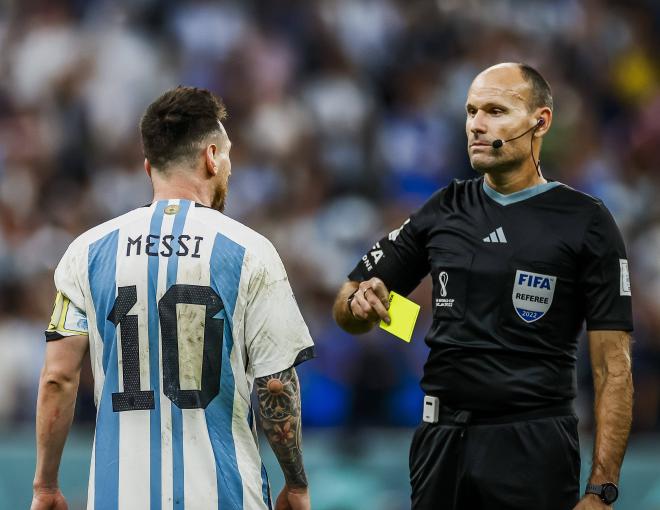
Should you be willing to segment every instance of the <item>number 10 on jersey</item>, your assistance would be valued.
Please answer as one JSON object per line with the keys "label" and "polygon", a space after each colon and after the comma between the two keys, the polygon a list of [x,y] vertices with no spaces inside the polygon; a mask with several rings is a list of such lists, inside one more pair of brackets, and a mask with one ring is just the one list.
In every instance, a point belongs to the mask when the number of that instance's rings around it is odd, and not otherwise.
{"label": "number 10 on jersey", "polygon": [[[204,408],[219,394],[222,353],[224,320],[215,316],[224,309],[223,301],[210,286],[176,284],[171,286],[158,302],[158,311],[162,343],[161,353],[162,367],[150,367],[150,372],[155,369],[162,374],[163,392],[180,409]],[[123,391],[112,394],[113,411],[117,412],[154,409],[154,389],[141,390],[138,315],[127,315],[137,302],[137,289],[135,285],[120,287],[112,309],[106,319],[120,327],[120,344],[122,359]],[[205,319],[203,324],[186,324],[186,329],[192,333],[185,339],[178,339],[177,305],[200,305],[205,307]],[[200,389],[181,389],[180,362],[190,363],[202,359]],[[180,360],[180,352],[185,350],[189,355],[186,359]],[[186,341],[185,349],[180,349],[179,341]],[[196,337],[202,341],[194,341]]]}

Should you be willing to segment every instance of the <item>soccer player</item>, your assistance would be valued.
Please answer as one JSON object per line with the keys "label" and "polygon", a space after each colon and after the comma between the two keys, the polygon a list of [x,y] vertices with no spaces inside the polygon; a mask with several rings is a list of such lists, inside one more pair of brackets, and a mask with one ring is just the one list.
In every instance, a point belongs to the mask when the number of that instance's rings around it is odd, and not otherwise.
{"label": "soccer player", "polygon": [[153,183],[154,201],[85,232],[70,245],[54,273],[57,295],[53,314],[46,335],[46,358],[40,381],[37,409],[37,459],[32,510],[66,509],[65,500],[58,488],[57,473],[63,446],[71,423],[83,355],[89,350],[94,377],[97,418],[89,481],[87,509],[93,510],[241,510],[272,509],[268,480],[260,458],[250,397],[255,385],[262,425],[287,480],[276,502],[276,509],[308,510],[310,505],[302,457],[299,384],[294,365],[313,357],[313,343],[298,308],[280,258],[269,240],[222,214],[230,172],[230,142],[222,123],[226,113],[223,103],[207,90],[181,87],[166,92],[148,107],[140,122],[146,170]]}
{"label": "soccer player", "polygon": [[[615,222],[601,201],[543,177],[539,167],[540,142],[551,126],[553,105],[550,87],[540,74],[528,65],[507,63],[484,70],[472,82],[466,102],[466,131],[471,165],[482,177],[454,182],[436,193],[400,227],[378,242],[360,261],[338,293],[333,312],[339,325],[351,333],[367,332],[380,318],[388,320],[388,291],[409,294],[426,274],[431,273],[433,322],[425,340],[430,349],[421,384],[425,393],[423,419],[411,444],[410,465],[413,509],[459,510],[533,510],[604,509],[616,499],[618,478],[630,428],[633,390],[630,365],[631,293],[625,248]],[[576,417],[571,406],[576,394],[576,355],[578,335],[586,319],[594,377],[596,429],[592,471],[584,498],[579,497],[580,460]]]}

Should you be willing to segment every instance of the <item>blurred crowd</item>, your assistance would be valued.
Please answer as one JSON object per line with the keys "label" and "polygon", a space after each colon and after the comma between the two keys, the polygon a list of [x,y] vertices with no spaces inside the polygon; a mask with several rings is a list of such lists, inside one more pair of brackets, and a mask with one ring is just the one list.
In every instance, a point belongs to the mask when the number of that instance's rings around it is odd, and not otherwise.
{"label": "blurred crowd", "polygon": [[[632,271],[635,320],[634,372],[636,385],[635,431],[660,431],[660,200],[660,174],[656,149],[660,146],[660,5],[657,1],[555,0],[271,0],[267,1],[79,0],[11,0],[0,7],[0,427],[32,421],[38,376],[44,352],[43,334],[54,300],[53,269],[70,242],[88,227],[151,201],[150,184],[144,172],[137,122],[146,105],[167,88],[180,84],[211,88],[228,106],[233,170],[226,213],[271,238],[280,253],[317,346],[318,359],[301,365],[304,416],[307,426],[409,425],[418,422],[422,399],[418,384],[427,350],[422,338],[429,323],[430,286],[427,281],[412,295],[424,310],[410,346],[378,331],[356,339],[334,326],[330,310],[336,289],[372,242],[397,226],[434,191],[454,178],[473,178],[466,153],[464,100],[470,81],[481,69],[501,61],[524,61],[538,68],[553,86],[555,118],[541,155],[544,175],[604,199],[626,237]],[[581,393],[578,404],[585,426],[590,425],[591,383],[586,347],[583,341],[578,376]],[[94,420],[91,374],[83,374],[78,420]]]}

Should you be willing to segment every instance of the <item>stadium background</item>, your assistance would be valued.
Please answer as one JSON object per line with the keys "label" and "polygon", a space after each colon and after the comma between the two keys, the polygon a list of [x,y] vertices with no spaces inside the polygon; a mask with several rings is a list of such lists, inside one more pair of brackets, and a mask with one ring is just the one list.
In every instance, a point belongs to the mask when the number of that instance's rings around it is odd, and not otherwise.
{"label": "stadium background", "polygon": [[[657,151],[660,140],[660,3],[654,1],[555,0],[551,2],[466,0],[284,0],[227,2],[155,0],[24,0],[2,2],[0,17],[0,509],[28,508],[34,464],[34,404],[44,349],[43,334],[53,301],[52,270],[71,240],[88,227],[150,201],[150,186],[143,169],[136,121],[146,105],[166,88],[179,84],[207,87],[221,95],[228,106],[233,168],[227,213],[271,238],[285,262],[296,295],[317,344],[318,359],[302,365],[305,456],[316,510],[400,510],[408,506],[407,447],[421,408],[421,394],[417,386],[426,352],[422,337],[429,322],[429,285],[426,281],[412,297],[424,306],[411,346],[379,331],[354,339],[335,327],[330,312],[333,295],[349,270],[372,241],[397,226],[436,189],[453,178],[472,176],[465,149],[463,104],[470,81],[480,69],[500,61],[525,61],[539,68],[552,85],[556,104],[554,123],[543,150],[544,175],[602,198],[614,215],[627,241],[632,271],[636,327],[634,353],[635,402],[633,434],[623,470],[621,510],[660,510],[660,191]],[[84,373],[73,433],[64,457],[61,481],[73,510],[83,506],[94,415],[90,372]],[[581,418],[586,472],[589,461],[592,391],[586,343],[582,341],[577,408]],[[274,492],[282,485],[268,448],[264,448]]]}

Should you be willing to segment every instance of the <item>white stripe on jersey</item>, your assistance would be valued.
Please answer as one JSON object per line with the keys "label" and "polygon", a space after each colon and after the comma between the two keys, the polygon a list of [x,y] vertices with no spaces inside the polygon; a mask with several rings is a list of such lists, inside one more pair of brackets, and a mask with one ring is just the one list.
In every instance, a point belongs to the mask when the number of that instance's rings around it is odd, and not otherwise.
{"label": "white stripe on jersey", "polygon": [[[184,482],[185,508],[190,509],[218,508],[218,501],[216,477],[217,468],[208,433],[204,411],[199,409],[184,409],[183,416],[184,471],[185,475]],[[209,466],[214,466],[214,469],[209,469]]]}
{"label": "white stripe on jersey", "polygon": [[[183,417],[183,457],[185,509],[191,509],[218,508],[218,501],[215,458],[209,437],[204,409],[183,409],[182,413]],[[198,285],[208,286],[210,282],[210,250],[200,253],[200,259],[181,257],[178,263],[177,282],[194,282]],[[201,334],[203,342],[203,332],[192,332],[180,319],[177,323],[180,345],[185,345],[192,335]],[[199,373],[201,379],[201,366],[189,367],[179,366],[180,373],[187,372]],[[191,384],[182,378],[181,383],[181,388],[187,388]],[[177,312],[183,309],[186,305],[179,305]],[[188,225],[189,211],[184,231]],[[196,362],[202,363],[201,357]],[[198,386],[202,383],[197,379]]]}
{"label": "white stripe on jersey", "polygon": [[[161,382],[161,397],[160,401],[161,417],[161,429],[162,433],[161,440],[161,462],[162,484],[161,488],[162,494],[162,510],[173,510],[173,469],[172,446],[172,438],[171,401],[162,394],[162,380]],[[161,364],[162,362],[162,354],[161,356]]]}
{"label": "white stripe on jersey", "polygon": [[[160,439],[161,451],[161,472],[162,510],[174,510],[174,490],[173,481],[174,475],[173,460],[172,413],[172,402],[164,395],[163,386],[163,378],[159,376],[160,394],[160,409],[161,435]],[[156,294],[158,302],[162,298],[167,282],[167,259],[159,259],[158,276],[158,284]],[[161,235],[171,233],[175,216],[164,214],[161,229]],[[159,363],[163,367],[162,350],[162,331],[158,327]],[[170,200],[168,204],[177,205],[180,201]]]}
{"label": "white stripe on jersey", "polygon": [[[256,493],[249,488],[261,486],[261,460],[258,449],[255,445],[255,438],[252,436],[247,417],[249,411],[248,404],[240,395],[237,388],[234,397],[234,413],[232,426],[234,433],[237,462],[243,484],[244,494],[244,508],[257,510],[268,509],[264,501],[261,493]],[[242,410],[236,413],[237,408]]]}
{"label": "white stripe on jersey", "polygon": [[149,486],[150,474],[150,446],[149,442],[150,434],[149,424],[150,410],[137,410],[129,412],[120,412],[119,439],[120,462],[119,469],[119,482],[118,505],[121,510],[139,510],[150,507],[150,492],[144,489]]}
{"label": "white stripe on jersey", "polygon": [[[138,510],[150,507],[150,493],[143,488],[150,486],[150,426],[150,410],[135,410],[137,411],[119,413],[119,450],[120,454],[118,502],[119,509]],[[148,228],[148,224],[144,220],[133,224],[128,228],[120,232],[117,249],[117,265],[115,278],[117,287],[131,286],[140,275],[146,274],[147,269],[146,258],[134,260],[129,264],[126,263],[125,251],[127,237]],[[144,360],[149,360],[147,322],[138,320],[138,337],[140,357]],[[149,390],[149,362],[140,362],[140,390]],[[124,382],[122,349],[117,345],[117,363],[119,392],[125,391]],[[137,286],[138,301],[127,314],[137,314],[138,303],[146,303],[147,297],[146,286]],[[117,341],[120,342],[124,333],[120,324],[117,328]]]}
{"label": "white stripe on jersey", "polygon": [[94,491],[95,485],[93,481],[95,480],[95,453],[96,435],[95,433],[93,443],[89,474],[88,490],[87,505],[86,510],[94,510],[95,506],[95,493]]}

